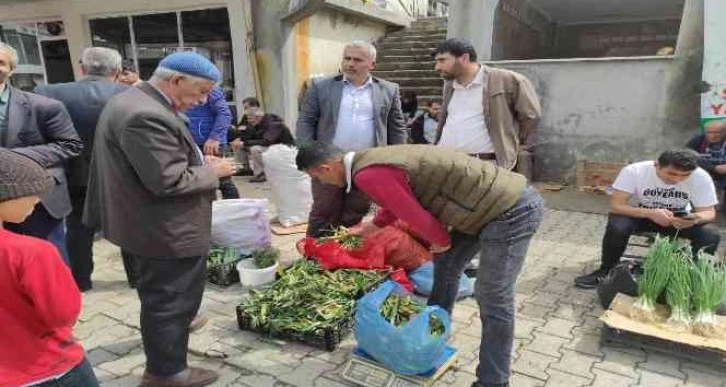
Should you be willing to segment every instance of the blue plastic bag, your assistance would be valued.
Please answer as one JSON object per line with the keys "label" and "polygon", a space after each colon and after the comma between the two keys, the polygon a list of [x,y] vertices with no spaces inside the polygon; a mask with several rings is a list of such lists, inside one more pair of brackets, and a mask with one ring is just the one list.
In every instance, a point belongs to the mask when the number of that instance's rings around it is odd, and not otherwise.
{"label": "blue plastic bag", "polygon": [[[437,306],[428,306],[405,325],[397,327],[393,325],[381,315],[380,308],[382,304],[390,294],[394,293],[400,295],[408,293],[394,281],[387,281],[358,301],[355,317],[354,333],[359,347],[377,361],[395,372],[406,375],[413,375],[425,373],[435,367],[437,362],[443,355],[446,344],[451,332],[451,321],[447,311]],[[437,337],[432,336],[429,321],[429,315],[435,315],[440,319],[444,327],[444,333]]]}
{"label": "blue plastic bag", "polygon": [[[434,275],[434,263],[430,261],[425,263],[418,268],[409,272],[408,276],[413,285],[415,292],[426,296],[430,295],[433,287]],[[459,281],[459,285],[457,295],[457,299],[460,298],[472,296],[474,293],[473,282],[464,274],[462,274]]]}

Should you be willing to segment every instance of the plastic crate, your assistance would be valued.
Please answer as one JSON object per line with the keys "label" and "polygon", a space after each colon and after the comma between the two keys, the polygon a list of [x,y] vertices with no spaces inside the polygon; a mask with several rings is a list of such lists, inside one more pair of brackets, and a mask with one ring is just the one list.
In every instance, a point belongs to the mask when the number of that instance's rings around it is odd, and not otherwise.
{"label": "plastic crate", "polygon": [[239,282],[239,274],[236,268],[237,261],[225,263],[213,266],[207,266],[207,281],[214,284],[222,286],[228,286]]}
{"label": "plastic crate", "polygon": [[330,351],[334,351],[350,332],[352,332],[354,321],[353,315],[346,316],[333,323],[329,326],[319,329],[314,332],[306,333],[291,330],[275,331],[256,328],[252,327],[250,319],[247,317],[242,306],[238,305],[236,308],[238,325],[241,330],[247,330],[259,333],[273,338],[302,343],[313,347]]}
{"label": "plastic crate", "polygon": [[614,328],[604,325],[601,336],[601,343],[605,345],[612,345],[634,347],[659,352],[670,356],[677,357],[715,366],[721,369],[726,366],[726,352],[717,349],[697,347],[686,344]]}

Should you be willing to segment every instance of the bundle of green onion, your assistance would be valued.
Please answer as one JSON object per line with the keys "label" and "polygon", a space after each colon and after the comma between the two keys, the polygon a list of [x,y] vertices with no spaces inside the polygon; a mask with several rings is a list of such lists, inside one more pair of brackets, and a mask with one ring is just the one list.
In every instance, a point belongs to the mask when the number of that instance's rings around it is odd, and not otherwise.
{"label": "bundle of green onion", "polygon": [[662,322],[663,319],[655,313],[655,308],[656,300],[665,288],[669,280],[673,265],[676,264],[674,257],[678,255],[682,249],[678,243],[666,237],[661,237],[659,234],[655,239],[648,252],[645,259],[643,273],[641,277],[638,281],[638,291],[639,297],[631,311],[631,318],[646,322]]}
{"label": "bundle of green onion", "polygon": [[681,251],[672,256],[670,271],[668,281],[665,290],[666,301],[671,309],[671,314],[668,320],[668,324],[673,329],[681,331],[685,331],[689,329],[691,320],[690,312],[691,308],[692,289],[691,274],[692,262],[689,256]]}
{"label": "bundle of green onion", "polygon": [[716,324],[716,311],[726,292],[726,272],[721,266],[716,263],[714,257],[704,254],[699,254],[699,259],[692,267],[693,304],[695,311],[695,316],[693,324],[693,332],[708,337],[723,337],[723,333]]}

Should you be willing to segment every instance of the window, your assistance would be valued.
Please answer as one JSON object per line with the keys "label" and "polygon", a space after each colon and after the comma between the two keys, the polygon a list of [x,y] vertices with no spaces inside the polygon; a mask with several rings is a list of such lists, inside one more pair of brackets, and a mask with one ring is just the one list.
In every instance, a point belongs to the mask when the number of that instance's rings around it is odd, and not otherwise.
{"label": "window", "polygon": [[137,65],[141,79],[148,79],[162,58],[180,49],[197,52],[211,60],[219,69],[223,77],[221,85],[229,102],[234,100],[234,76],[228,11],[224,8],[209,9],[148,14],[90,20],[89,24],[94,45],[99,45],[117,49],[125,59],[132,59]]}

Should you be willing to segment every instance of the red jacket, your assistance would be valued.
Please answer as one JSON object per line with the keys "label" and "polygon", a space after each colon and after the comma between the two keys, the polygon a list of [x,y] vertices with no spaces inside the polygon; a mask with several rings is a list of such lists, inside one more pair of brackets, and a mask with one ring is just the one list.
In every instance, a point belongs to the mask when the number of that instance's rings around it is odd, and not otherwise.
{"label": "red jacket", "polygon": [[81,311],[81,296],[70,272],[63,262],[56,248],[46,241],[31,237],[16,234],[0,228],[0,386],[19,386],[62,374],[76,366],[83,360],[84,350],[72,337],[72,328]]}

